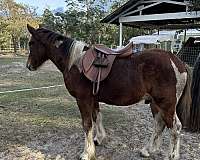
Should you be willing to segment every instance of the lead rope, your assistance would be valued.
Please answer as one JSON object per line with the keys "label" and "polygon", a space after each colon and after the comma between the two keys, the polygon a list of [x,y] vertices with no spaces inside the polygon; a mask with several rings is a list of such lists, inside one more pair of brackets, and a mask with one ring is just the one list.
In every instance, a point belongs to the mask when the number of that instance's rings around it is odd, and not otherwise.
{"label": "lead rope", "polygon": [[[95,81],[94,83],[93,81],[93,95],[97,95],[98,91],[99,91],[100,81],[102,68],[100,67],[99,66],[98,78],[97,76],[97,82]],[[97,83],[97,85],[95,84]]]}

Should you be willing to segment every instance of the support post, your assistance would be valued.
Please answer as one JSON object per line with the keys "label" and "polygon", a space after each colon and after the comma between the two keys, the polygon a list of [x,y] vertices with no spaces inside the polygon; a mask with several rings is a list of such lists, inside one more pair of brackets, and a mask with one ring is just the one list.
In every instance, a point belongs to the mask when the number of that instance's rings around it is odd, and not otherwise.
{"label": "support post", "polygon": [[186,32],[186,28],[184,31],[184,42],[183,40],[184,44],[186,41],[186,37],[187,33]]}
{"label": "support post", "polygon": [[122,36],[123,32],[122,34],[123,30],[123,26],[121,22],[120,25],[120,29],[119,27],[120,32],[119,43],[119,47],[122,47],[122,43],[123,35]]}
{"label": "support post", "polygon": [[[156,44],[156,48],[157,48],[161,49],[161,45],[160,42],[157,46]],[[160,35],[160,29],[158,27],[158,35]]]}

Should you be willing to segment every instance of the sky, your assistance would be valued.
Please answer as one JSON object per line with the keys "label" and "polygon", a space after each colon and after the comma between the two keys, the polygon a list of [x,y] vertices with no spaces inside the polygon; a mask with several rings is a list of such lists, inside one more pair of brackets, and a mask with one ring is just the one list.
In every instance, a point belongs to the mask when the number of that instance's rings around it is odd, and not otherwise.
{"label": "sky", "polygon": [[20,3],[27,4],[31,6],[33,6],[37,8],[38,8],[37,11],[37,12],[40,16],[43,12],[45,8],[50,8],[52,10],[56,9],[62,7],[60,8],[65,8],[66,5],[65,0],[15,0],[15,2]]}

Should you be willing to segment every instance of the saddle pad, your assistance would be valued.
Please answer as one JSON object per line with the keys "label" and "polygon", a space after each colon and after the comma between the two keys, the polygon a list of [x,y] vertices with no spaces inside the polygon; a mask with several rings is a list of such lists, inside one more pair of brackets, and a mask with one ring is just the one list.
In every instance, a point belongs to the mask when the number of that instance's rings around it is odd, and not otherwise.
{"label": "saddle pad", "polygon": [[[86,52],[83,57],[82,60],[82,62],[83,72],[86,77],[93,82],[97,82],[97,78],[99,73],[99,69],[100,69],[99,67],[95,67],[93,64],[94,61],[97,55],[93,48],[92,48],[87,51]],[[100,81],[104,80],[108,75],[111,70],[112,66],[113,63],[116,56],[117,55],[108,55],[107,58],[108,58],[108,62],[109,62],[107,67],[103,68],[101,68],[101,73]]]}

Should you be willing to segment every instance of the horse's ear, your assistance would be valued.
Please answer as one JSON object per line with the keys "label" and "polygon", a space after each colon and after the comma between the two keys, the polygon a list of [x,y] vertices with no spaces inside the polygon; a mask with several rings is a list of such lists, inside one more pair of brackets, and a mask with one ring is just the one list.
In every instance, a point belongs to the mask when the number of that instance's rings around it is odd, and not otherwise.
{"label": "horse's ear", "polygon": [[35,34],[36,31],[35,28],[34,28],[28,24],[27,23],[27,28],[28,30],[32,35]]}

